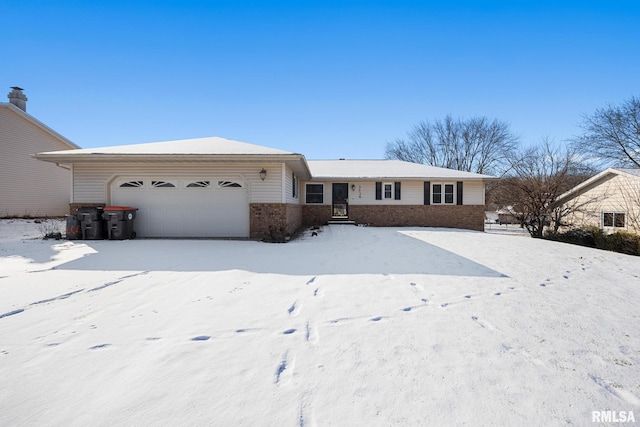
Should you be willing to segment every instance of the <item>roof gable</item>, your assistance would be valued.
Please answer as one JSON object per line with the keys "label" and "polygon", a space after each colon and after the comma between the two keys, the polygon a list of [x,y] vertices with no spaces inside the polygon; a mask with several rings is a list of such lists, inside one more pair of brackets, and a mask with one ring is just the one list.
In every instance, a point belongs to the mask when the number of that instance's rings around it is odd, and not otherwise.
{"label": "roof gable", "polygon": [[0,108],[5,108],[15,114],[21,117],[40,129],[45,132],[52,136],[71,149],[76,149],[80,147],[71,141],[54,130],[37,119],[14,105],[10,103],[6,103],[0,102]]}
{"label": "roof gable", "polygon": [[609,180],[611,175],[623,175],[633,179],[637,179],[640,180],[640,169],[634,168],[608,168],[574,187],[561,195],[556,199],[555,204],[565,203],[570,200],[582,194],[590,189],[599,185],[603,182]]}

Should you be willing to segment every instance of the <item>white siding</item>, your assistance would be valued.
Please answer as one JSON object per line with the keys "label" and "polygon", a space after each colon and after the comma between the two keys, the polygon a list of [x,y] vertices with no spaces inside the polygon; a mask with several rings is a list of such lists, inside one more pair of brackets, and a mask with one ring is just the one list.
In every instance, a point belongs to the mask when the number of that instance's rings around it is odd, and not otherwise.
{"label": "white siding", "polygon": [[284,171],[285,183],[285,192],[284,194],[285,198],[285,202],[291,204],[299,204],[301,194],[300,189],[301,183],[300,179],[296,176],[297,182],[297,192],[295,197],[293,197],[293,179],[294,173],[292,169],[286,166]]}
{"label": "white siding", "polygon": [[484,182],[474,181],[463,181],[463,205],[485,205],[485,187]]}
{"label": "white siding", "polygon": [[0,217],[7,216],[61,216],[69,212],[70,179],[71,172],[52,163],[36,160],[29,155],[41,152],[63,150],[71,148],[69,146],[34,124],[7,108],[3,107],[0,110],[0,147],[1,151],[0,162]]}
{"label": "white siding", "polygon": [[[281,203],[282,199],[281,164],[235,163],[225,163],[78,163],[74,165],[73,194],[73,202],[78,203],[103,203],[110,204],[108,189],[111,181],[119,176],[126,176],[133,179],[137,176],[162,179],[173,178],[216,179],[224,179],[236,177],[242,177],[249,186],[250,203]],[[263,167],[268,172],[265,181],[260,180],[259,172]]]}
{"label": "white siding", "polygon": [[[424,205],[424,181],[401,181],[401,200],[389,199],[376,200],[375,195],[375,181],[357,181],[353,182],[349,182],[349,203],[352,205]],[[484,183],[473,181],[463,181],[463,205],[484,205]],[[332,182],[328,181],[309,181],[302,183],[303,191],[301,195],[304,204],[305,198],[306,183],[317,184],[324,184],[324,205],[330,205],[332,201]],[[440,183],[454,184],[454,198],[456,181],[437,181]],[[394,180],[386,180],[381,182],[394,184]],[[346,182],[348,181],[334,181],[337,182]],[[432,184],[437,182],[431,181]]]}

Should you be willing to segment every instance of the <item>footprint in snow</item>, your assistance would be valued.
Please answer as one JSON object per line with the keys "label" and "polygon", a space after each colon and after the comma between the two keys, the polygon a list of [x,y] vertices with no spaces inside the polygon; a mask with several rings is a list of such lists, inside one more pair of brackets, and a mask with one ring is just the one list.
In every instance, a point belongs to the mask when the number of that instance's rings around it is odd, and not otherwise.
{"label": "footprint in snow", "polygon": [[466,295],[464,296],[466,299],[470,299],[471,297],[471,295]]}
{"label": "footprint in snow", "polygon": [[210,336],[202,335],[201,336],[197,336],[192,338],[191,340],[194,341],[206,341],[210,339],[211,338]]}
{"label": "footprint in snow", "polygon": [[493,295],[497,296],[500,296],[501,294],[501,292],[498,292]]}
{"label": "footprint in snow", "polygon": [[483,328],[490,330],[495,330],[495,327],[488,322],[484,320],[480,319],[476,316],[472,316],[471,319]]}
{"label": "footprint in snow", "polygon": [[413,288],[417,290],[422,291],[424,290],[423,286],[420,285],[413,282],[411,282],[410,285]]}
{"label": "footprint in snow", "polygon": [[401,310],[405,312],[410,312],[412,309],[412,307],[406,307]]}
{"label": "footprint in snow", "polygon": [[93,350],[98,349],[105,348],[111,345],[112,344],[108,344],[104,343],[106,344],[101,344],[90,347],[89,349]]}
{"label": "footprint in snow", "polygon": [[287,309],[289,316],[296,317],[300,312],[302,305],[299,301],[294,301],[291,306]]}
{"label": "footprint in snow", "polygon": [[297,331],[296,330],[295,328],[291,328],[293,329],[289,329],[282,332],[283,334],[288,335],[292,334]]}
{"label": "footprint in snow", "polygon": [[383,319],[383,317],[379,316],[372,318],[371,321],[377,322]]}

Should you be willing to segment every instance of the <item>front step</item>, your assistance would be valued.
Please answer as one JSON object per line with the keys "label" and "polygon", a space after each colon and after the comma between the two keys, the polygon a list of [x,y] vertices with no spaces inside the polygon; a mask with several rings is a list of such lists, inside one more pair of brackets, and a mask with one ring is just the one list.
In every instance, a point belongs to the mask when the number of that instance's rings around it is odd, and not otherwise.
{"label": "front step", "polygon": [[333,219],[326,222],[329,225],[356,225],[355,221],[346,219]]}

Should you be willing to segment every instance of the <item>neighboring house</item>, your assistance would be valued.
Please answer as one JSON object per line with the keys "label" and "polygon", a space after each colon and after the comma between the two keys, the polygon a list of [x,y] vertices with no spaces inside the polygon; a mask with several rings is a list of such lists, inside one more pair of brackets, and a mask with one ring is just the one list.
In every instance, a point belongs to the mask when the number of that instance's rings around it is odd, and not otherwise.
{"label": "neighboring house", "polygon": [[26,97],[20,88],[14,86],[8,95],[10,103],[0,103],[0,217],[28,217],[61,216],[68,213],[71,173],[69,169],[60,167],[55,164],[40,162],[31,156],[35,153],[44,151],[78,149],[76,145],[26,112]]}
{"label": "neighboring house", "polygon": [[135,228],[138,235],[144,237],[241,237],[262,238],[275,231],[290,234],[304,225],[322,224],[334,219],[376,226],[422,226],[451,227],[483,230],[484,210],[484,182],[492,177],[392,160],[355,160],[309,161],[301,154],[214,137],[102,148],[39,153],[34,157],[45,161],[70,165],[72,172],[71,210],[84,206],[125,205],[139,208]]}
{"label": "neighboring house", "polygon": [[597,226],[608,232],[622,230],[640,233],[640,169],[610,168],[585,181],[560,196],[554,204],[571,208],[575,212],[563,221],[576,226]]}

